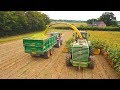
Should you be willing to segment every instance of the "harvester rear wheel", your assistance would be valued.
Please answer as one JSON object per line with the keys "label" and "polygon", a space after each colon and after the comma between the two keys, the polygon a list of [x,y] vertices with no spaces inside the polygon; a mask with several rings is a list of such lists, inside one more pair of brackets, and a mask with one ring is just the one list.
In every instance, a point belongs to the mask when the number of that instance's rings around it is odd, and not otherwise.
{"label": "harvester rear wheel", "polygon": [[50,51],[48,51],[44,53],[44,58],[48,59],[50,56]]}

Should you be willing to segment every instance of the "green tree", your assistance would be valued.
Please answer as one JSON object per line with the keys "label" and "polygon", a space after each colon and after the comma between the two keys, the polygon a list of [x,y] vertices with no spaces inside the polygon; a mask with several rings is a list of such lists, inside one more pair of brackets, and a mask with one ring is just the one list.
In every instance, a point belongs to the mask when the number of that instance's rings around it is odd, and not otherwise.
{"label": "green tree", "polygon": [[110,25],[116,26],[117,24],[116,18],[112,12],[106,12],[102,14],[103,15],[99,17],[100,22],[101,21],[105,21],[103,22],[108,26],[112,26]]}
{"label": "green tree", "polygon": [[13,35],[25,33],[34,31],[38,31],[38,30],[40,31],[45,29],[46,27],[46,25],[50,23],[50,19],[49,18],[46,14],[42,14],[41,12],[33,11],[0,11],[0,37],[8,36]]}
{"label": "green tree", "polygon": [[96,19],[88,19],[87,22],[87,24],[94,24],[92,23],[99,21]]}
{"label": "green tree", "polygon": [[46,25],[50,23],[51,21],[49,17],[45,14],[43,12],[42,17],[43,15],[43,20],[44,20]]}

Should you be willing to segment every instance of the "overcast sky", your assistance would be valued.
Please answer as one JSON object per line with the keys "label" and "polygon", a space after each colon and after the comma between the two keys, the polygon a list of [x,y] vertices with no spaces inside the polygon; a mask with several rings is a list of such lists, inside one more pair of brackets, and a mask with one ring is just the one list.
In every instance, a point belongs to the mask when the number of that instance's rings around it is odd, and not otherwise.
{"label": "overcast sky", "polygon": [[101,13],[108,12],[113,12],[113,13],[115,16],[118,22],[119,20],[120,22],[120,11],[40,11],[46,14],[52,19],[58,19],[56,20],[60,19],[75,20],[84,20],[85,21],[92,18],[98,18],[103,14]]}

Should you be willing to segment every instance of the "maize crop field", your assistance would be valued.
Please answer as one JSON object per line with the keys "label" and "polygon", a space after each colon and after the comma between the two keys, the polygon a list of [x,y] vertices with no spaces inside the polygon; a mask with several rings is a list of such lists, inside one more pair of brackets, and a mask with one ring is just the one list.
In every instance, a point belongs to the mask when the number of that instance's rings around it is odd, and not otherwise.
{"label": "maize crop field", "polygon": [[94,48],[100,48],[101,50],[101,55],[102,53],[104,57],[113,63],[113,68],[119,72],[120,72],[120,32],[106,31],[88,31],[90,34],[90,38],[89,39],[92,43]]}

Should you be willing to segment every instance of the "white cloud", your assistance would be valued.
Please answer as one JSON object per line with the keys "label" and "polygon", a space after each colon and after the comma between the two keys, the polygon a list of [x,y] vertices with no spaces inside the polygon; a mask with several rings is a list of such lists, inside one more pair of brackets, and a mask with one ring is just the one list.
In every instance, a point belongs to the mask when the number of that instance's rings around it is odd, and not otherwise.
{"label": "white cloud", "polygon": [[103,14],[101,13],[108,12],[113,12],[116,17],[117,20],[120,21],[120,11],[40,11],[46,14],[52,19],[62,19],[75,20],[87,20],[93,18],[98,18]]}

